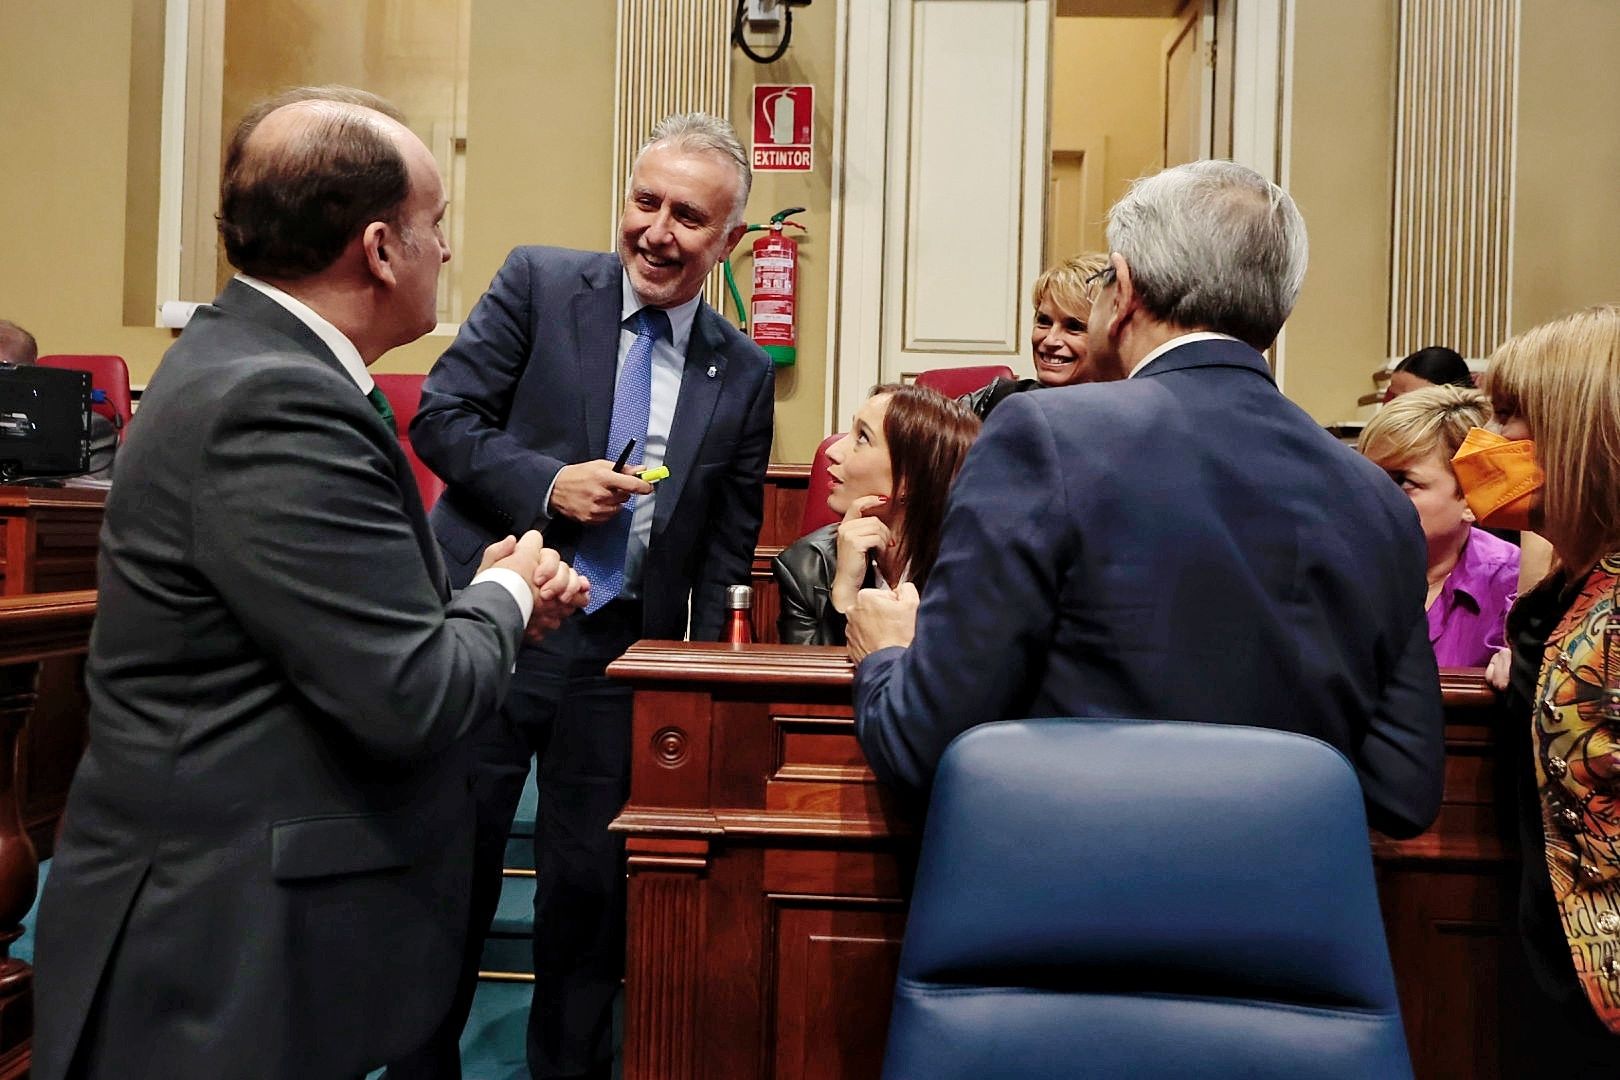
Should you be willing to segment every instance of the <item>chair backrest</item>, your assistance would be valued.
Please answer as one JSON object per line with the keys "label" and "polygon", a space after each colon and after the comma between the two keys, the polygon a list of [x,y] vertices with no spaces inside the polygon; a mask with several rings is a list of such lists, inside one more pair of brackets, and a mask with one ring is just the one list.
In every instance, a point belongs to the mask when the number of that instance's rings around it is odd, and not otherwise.
{"label": "chair backrest", "polygon": [[1036,720],[980,725],[947,749],[935,782],[902,952],[883,1075],[887,1078],[1201,1077],[1411,1077],[1411,1072],[1374,880],[1360,786],[1350,763],[1326,744],[1298,734],[1228,725],[1090,720]]}
{"label": "chair backrest", "polygon": [[1014,370],[1004,365],[977,366],[933,369],[919,373],[915,380],[916,384],[934,388],[947,397],[954,398],[978,390],[997,378],[1014,378]]}
{"label": "chair backrest", "polygon": [[424,374],[381,373],[374,375],[375,383],[387,399],[395,414],[396,428],[402,447],[411,466],[425,508],[430,510],[445,490],[445,483],[421,461],[409,439],[409,426],[419,408]]}
{"label": "chair backrest", "polygon": [[826,502],[830,489],[827,452],[832,445],[843,437],[843,433],[835,433],[826,437],[818,446],[813,458],[807,493],[799,530],[800,537],[838,520],[839,516],[827,507]]}
{"label": "chair backrest", "polygon": [[38,357],[37,362],[40,366],[90,372],[92,390],[104,391],[105,401],[93,404],[92,409],[111,420],[117,429],[120,443],[132,414],[132,399],[127,364],[121,356],[107,354],[51,354]]}

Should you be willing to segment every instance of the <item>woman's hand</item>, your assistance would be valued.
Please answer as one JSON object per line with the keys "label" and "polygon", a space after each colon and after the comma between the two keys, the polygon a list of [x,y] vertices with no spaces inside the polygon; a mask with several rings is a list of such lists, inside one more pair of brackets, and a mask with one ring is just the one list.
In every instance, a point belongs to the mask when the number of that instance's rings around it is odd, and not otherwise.
{"label": "woman's hand", "polygon": [[854,500],[846,512],[836,534],[837,564],[831,594],[833,609],[846,614],[854,604],[857,593],[864,586],[870,553],[885,550],[896,542],[887,525],[873,515],[887,505],[888,497],[870,494]]}
{"label": "woman's hand", "polygon": [[1512,652],[1510,648],[1498,648],[1488,661],[1485,671],[1485,678],[1488,684],[1497,691],[1505,691],[1508,687],[1510,679]]}

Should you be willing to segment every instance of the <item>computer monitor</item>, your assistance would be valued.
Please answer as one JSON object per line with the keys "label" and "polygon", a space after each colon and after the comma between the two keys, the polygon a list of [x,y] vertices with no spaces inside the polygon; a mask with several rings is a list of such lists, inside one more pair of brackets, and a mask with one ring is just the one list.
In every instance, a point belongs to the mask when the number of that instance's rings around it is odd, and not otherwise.
{"label": "computer monitor", "polygon": [[28,479],[73,476],[84,474],[89,469],[89,429],[91,377],[88,372],[30,366],[0,365],[0,482],[18,483]]}

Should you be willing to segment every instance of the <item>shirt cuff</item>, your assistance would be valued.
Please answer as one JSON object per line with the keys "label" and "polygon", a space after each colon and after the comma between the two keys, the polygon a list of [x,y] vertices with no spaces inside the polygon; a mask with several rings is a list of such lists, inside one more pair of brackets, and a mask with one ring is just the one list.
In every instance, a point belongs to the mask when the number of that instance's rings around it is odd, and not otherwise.
{"label": "shirt cuff", "polygon": [[496,567],[481,572],[472,579],[469,585],[475,585],[486,581],[498,584],[510,594],[520,610],[523,624],[527,626],[533,610],[533,594],[531,589],[521,576],[511,569]]}

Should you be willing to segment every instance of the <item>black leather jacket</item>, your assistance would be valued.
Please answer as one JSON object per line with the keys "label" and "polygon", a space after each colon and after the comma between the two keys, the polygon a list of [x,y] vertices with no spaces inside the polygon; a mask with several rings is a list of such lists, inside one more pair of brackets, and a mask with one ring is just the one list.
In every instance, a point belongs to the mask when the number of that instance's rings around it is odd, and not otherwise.
{"label": "black leather jacket", "polygon": [[845,645],[846,618],[832,607],[830,591],[837,567],[836,535],[839,524],[833,523],[801,537],[772,560],[772,571],[780,586],[779,640],[785,644]]}
{"label": "black leather jacket", "polygon": [[1039,388],[1043,385],[1036,379],[1009,379],[997,377],[983,387],[957,398],[957,402],[967,407],[982,421],[997,404],[1011,394]]}

